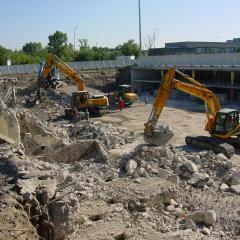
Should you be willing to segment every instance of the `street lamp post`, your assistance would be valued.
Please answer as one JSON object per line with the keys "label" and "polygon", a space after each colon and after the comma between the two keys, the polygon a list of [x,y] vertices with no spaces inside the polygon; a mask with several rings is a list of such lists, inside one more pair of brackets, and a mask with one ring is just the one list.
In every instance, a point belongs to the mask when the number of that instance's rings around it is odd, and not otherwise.
{"label": "street lamp post", "polygon": [[156,38],[158,37],[158,33],[159,29],[155,29],[153,33],[153,36],[154,48],[156,47]]}
{"label": "street lamp post", "polygon": [[142,55],[142,40],[141,25],[141,2],[142,1],[138,0],[138,4],[139,16],[139,39],[140,51],[140,55]]}
{"label": "street lamp post", "polygon": [[75,44],[76,31],[78,28],[79,27],[74,27],[74,51],[74,53],[76,48],[75,47],[76,47]]}

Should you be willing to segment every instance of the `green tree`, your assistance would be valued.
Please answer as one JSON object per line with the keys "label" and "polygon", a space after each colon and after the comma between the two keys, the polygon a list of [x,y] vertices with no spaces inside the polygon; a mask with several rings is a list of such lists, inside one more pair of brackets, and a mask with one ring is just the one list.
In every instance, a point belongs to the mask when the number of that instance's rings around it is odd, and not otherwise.
{"label": "green tree", "polygon": [[34,61],[34,60],[31,56],[27,54],[22,51],[14,50],[15,51],[11,51],[10,56],[9,58],[11,59],[11,63],[14,64],[26,64],[33,63]]}
{"label": "green tree", "polygon": [[130,39],[128,42],[124,43],[123,44],[116,47],[116,50],[121,52],[121,54],[125,56],[129,56],[134,55],[136,57],[140,56],[139,55],[140,50],[137,44],[134,40]]}
{"label": "green tree", "polygon": [[76,60],[79,61],[92,61],[94,58],[94,53],[93,51],[88,44],[88,40],[86,39],[79,39],[80,48],[78,53],[76,57]]}
{"label": "green tree", "polygon": [[31,55],[35,55],[43,49],[42,44],[39,42],[28,42],[30,43],[26,43],[22,48],[22,51],[27,54]]}
{"label": "green tree", "polygon": [[10,50],[9,50],[5,48],[0,45],[0,65],[6,65],[7,61],[7,60],[9,57]]}
{"label": "green tree", "polygon": [[63,60],[69,62],[74,60],[74,55],[75,55],[73,46],[70,42],[69,44],[66,44],[63,49],[63,53],[62,58]]}
{"label": "green tree", "polygon": [[118,51],[117,51],[114,49],[110,49],[106,47],[96,47],[98,46],[91,47],[89,46],[88,41],[87,39],[81,39],[79,40],[80,46],[80,48],[76,56],[75,60],[80,61],[90,61],[109,60],[113,60],[118,55]]}
{"label": "green tree", "polygon": [[57,30],[54,34],[50,35],[49,34],[48,40],[49,38],[48,47],[48,51],[54,53],[60,57],[63,57],[64,53],[64,49],[66,45],[68,40],[67,35],[68,34],[58,31]]}

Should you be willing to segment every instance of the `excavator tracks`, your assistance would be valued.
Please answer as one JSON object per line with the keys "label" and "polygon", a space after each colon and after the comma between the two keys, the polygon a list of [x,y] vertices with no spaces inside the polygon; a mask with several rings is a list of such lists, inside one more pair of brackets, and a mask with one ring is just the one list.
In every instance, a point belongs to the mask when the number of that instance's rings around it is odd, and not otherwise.
{"label": "excavator tracks", "polygon": [[235,154],[235,150],[233,146],[227,143],[222,140],[213,137],[201,136],[186,136],[185,141],[187,145],[192,146],[200,147],[208,150],[212,150],[214,153],[219,154],[217,153],[222,153],[229,158],[233,156]]}

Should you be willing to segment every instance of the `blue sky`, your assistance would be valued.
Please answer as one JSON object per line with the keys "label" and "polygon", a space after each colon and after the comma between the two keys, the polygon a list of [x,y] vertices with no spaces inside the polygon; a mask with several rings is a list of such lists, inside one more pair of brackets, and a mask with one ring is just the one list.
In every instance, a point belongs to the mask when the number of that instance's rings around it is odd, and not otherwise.
{"label": "blue sky", "polygon": [[[10,48],[21,48],[26,42],[35,41],[41,42],[46,45],[48,41],[48,36],[57,30],[67,32],[69,41],[73,43],[73,31],[74,27],[79,27],[76,31],[76,39],[83,38],[87,38],[91,45],[114,47],[131,38],[138,41],[138,0],[33,0],[0,0],[1,7],[0,36],[0,45]],[[142,10],[142,32],[143,46],[147,41],[147,36],[156,32],[156,47],[164,46],[164,42],[185,41],[223,41],[236,37],[240,37],[239,16],[240,4],[240,0],[141,0]]]}

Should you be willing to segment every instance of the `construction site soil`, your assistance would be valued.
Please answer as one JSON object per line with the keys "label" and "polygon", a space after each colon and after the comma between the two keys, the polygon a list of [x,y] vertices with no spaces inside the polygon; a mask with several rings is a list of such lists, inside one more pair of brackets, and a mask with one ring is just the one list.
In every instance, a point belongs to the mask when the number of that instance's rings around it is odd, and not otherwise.
{"label": "construction site soil", "polygon": [[[1,100],[0,109],[0,133],[6,133],[10,137],[14,136],[15,143],[0,142],[0,239],[52,239],[57,240],[70,239],[110,239],[114,240],[137,239],[157,240],[162,239],[186,239],[223,240],[240,238],[240,163],[239,150],[230,160],[222,154],[217,155],[210,151],[186,147],[184,139],[186,135],[208,135],[203,129],[205,121],[204,105],[188,100],[169,100],[158,122],[170,125],[174,133],[173,139],[165,146],[148,146],[143,139],[144,124],[147,120],[152,106],[152,98],[146,106],[142,98],[130,108],[125,108],[121,111],[110,108],[107,114],[100,118],[94,118],[89,121],[69,122],[63,118],[64,108],[70,105],[70,94],[77,89],[69,80],[64,80],[60,88],[49,91],[45,100],[31,107],[27,106],[26,101],[33,96],[36,85],[36,75],[23,75],[17,76],[15,107],[10,96],[6,97],[9,87],[7,83],[0,83]],[[81,72],[89,91],[94,92],[102,91],[107,92],[114,85],[117,71]],[[235,103],[234,108],[240,108]]]}

